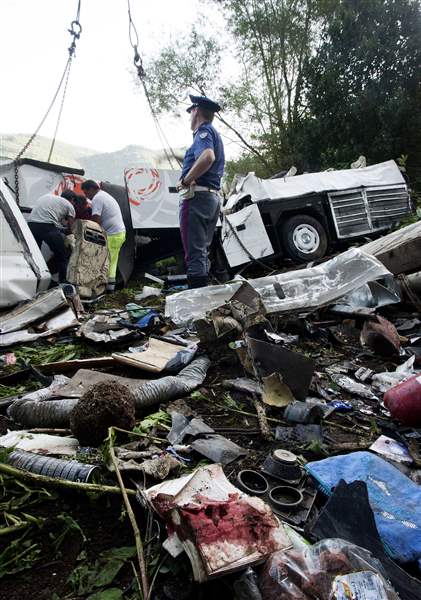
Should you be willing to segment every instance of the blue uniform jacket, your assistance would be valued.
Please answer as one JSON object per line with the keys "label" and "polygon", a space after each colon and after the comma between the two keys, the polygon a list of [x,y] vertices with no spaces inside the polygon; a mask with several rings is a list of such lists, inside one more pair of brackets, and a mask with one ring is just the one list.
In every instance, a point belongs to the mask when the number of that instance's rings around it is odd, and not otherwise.
{"label": "blue uniform jacket", "polygon": [[203,151],[209,148],[213,150],[215,155],[215,161],[207,172],[197,179],[196,182],[199,185],[219,190],[224,169],[225,160],[223,143],[220,135],[210,122],[206,122],[199,127],[193,135],[193,143],[186,153],[184,158],[182,172],[182,177],[185,177],[197,159]]}

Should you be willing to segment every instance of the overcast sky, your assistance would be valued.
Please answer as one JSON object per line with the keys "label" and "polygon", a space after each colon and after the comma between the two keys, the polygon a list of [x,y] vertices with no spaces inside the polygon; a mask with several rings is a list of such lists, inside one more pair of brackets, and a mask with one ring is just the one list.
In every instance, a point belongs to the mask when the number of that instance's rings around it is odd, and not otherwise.
{"label": "overcast sky", "polygon": [[[155,149],[161,146],[147,105],[140,91],[135,89],[131,68],[133,55],[128,36],[127,0],[82,0],[80,20],[83,28],[72,67],[67,95],[58,136],[60,141],[103,151],[113,151],[133,143]],[[71,39],[67,30],[76,13],[77,0],[0,0],[1,33],[0,38],[0,62],[2,78],[2,92],[0,98],[0,133],[32,133],[43,115],[54,93],[64,68]],[[156,54],[161,46],[191,26],[199,9],[199,0],[131,0],[132,16],[138,30],[141,48],[148,55]],[[169,141],[175,147],[189,145],[191,138],[187,116],[183,119],[166,119],[162,121]],[[41,130],[40,135],[52,136],[55,125],[55,112]]]}

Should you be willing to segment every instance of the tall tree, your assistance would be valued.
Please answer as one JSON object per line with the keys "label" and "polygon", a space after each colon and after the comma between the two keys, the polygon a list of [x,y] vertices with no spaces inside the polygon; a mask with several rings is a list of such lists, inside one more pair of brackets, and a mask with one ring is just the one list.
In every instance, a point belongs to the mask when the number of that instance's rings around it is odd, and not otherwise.
{"label": "tall tree", "polygon": [[[296,161],[296,138],[305,110],[303,102],[303,68],[314,44],[315,34],[315,25],[321,7],[331,0],[210,0],[210,4],[224,12],[230,37],[222,54],[220,46],[213,38],[199,33],[195,30],[188,37],[163,49],[159,57],[149,63],[147,70],[148,84],[158,112],[168,111],[176,102],[176,97],[187,88],[219,96],[226,110],[223,117],[232,135],[236,136],[245,152],[254,156],[260,164],[262,175],[272,173]],[[223,75],[220,70],[221,57],[228,52],[236,59],[236,72],[231,66],[231,73]]]}
{"label": "tall tree", "polygon": [[419,0],[341,0],[324,23],[320,47],[314,57],[308,61],[306,69],[307,97],[311,117],[306,138],[308,153],[308,161],[313,167],[326,166],[348,162],[360,154],[365,154],[370,162],[377,162],[407,154],[409,171],[421,181],[421,5]]}

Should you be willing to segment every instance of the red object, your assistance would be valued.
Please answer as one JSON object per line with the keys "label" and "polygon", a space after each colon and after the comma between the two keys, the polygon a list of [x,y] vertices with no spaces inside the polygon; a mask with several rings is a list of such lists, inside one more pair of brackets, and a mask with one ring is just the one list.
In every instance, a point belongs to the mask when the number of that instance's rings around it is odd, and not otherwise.
{"label": "red object", "polygon": [[403,424],[416,427],[421,425],[421,374],[412,377],[394,387],[385,393],[384,398],[384,403],[390,412],[392,417],[402,422]]}

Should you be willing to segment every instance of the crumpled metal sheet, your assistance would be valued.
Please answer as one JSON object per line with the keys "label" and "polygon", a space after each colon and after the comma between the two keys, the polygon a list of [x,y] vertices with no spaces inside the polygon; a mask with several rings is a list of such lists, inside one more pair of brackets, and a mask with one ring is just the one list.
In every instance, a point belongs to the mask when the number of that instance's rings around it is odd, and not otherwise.
{"label": "crumpled metal sheet", "polygon": [[[280,312],[304,311],[330,304],[371,281],[375,281],[391,275],[389,271],[375,258],[356,248],[352,248],[322,264],[317,266],[264,277],[248,281],[260,295],[267,313]],[[167,297],[165,313],[176,325],[186,324],[203,317],[210,310],[222,305],[229,300],[242,284],[241,280],[226,284],[183,291]]]}
{"label": "crumpled metal sheet", "polygon": [[79,322],[75,315],[73,310],[71,307],[67,307],[64,311],[52,317],[43,323],[39,325],[41,331],[37,332],[32,332],[27,329],[25,329],[4,334],[0,334],[0,347],[5,347],[20,343],[27,343],[38,339],[47,337],[73,327],[77,326]]}
{"label": "crumpled metal sheet", "polygon": [[67,302],[63,291],[59,286],[39,295],[33,300],[25,304],[18,307],[12,311],[7,313],[0,318],[0,334],[4,334],[17,331],[24,329],[32,323],[39,321],[43,318],[62,307],[66,306]]}

